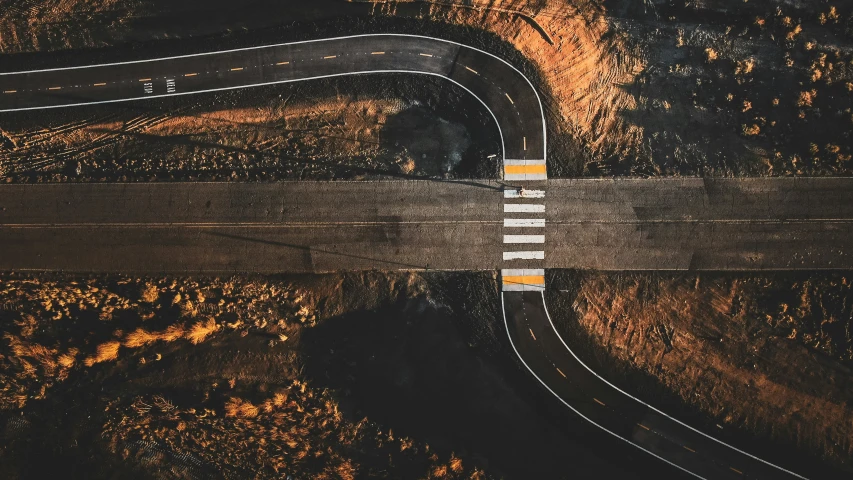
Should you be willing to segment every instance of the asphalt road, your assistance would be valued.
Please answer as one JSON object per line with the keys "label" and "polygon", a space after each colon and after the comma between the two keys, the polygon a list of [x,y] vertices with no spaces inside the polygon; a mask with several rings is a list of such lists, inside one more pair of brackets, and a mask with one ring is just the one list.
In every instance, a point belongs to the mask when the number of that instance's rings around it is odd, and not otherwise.
{"label": "asphalt road", "polygon": [[504,60],[482,51],[441,39],[394,34],[375,34],[274,45],[141,61],[23,72],[0,73],[0,112],[64,107],[190,94],[345,75],[391,72],[399,72],[439,76],[459,85],[478,98],[492,114],[501,132],[505,159],[539,159],[544,160],[546,154],[544,116],[538,96],[531,83],[519,72]]}
{"label": "asphalt road", "polygon": [[[698,270],[853,269],[850,240],[853,236],[853,179],[763,179],[549,180],[545,228],[503,228],[504,221],[537,215],[503,212],[500,182],[392,181],[362,182],[291,182],[260,184],[224,183],[168,183],[0,185],[0,270],[61,270],[91,272],[213,272],[320,272],[373,269],[491,270],[525,266],[525,260],[504,262],[503,233],[545,233],[545,265],[550,268]],[[530,262],[536,269],[543,262]]]}
{"label": "asphalt road", "polygon": [[710,479],[760,479],[803,478],[798,475],[768,463],[716,440],[676,420],[617,389],[586,367],[562,340],[549,319],[542,292],[504,292],[503,297],[506,327],[513,347],[524,364],[537,379],[576,413],[608,433],[656,457],[691,476]]}

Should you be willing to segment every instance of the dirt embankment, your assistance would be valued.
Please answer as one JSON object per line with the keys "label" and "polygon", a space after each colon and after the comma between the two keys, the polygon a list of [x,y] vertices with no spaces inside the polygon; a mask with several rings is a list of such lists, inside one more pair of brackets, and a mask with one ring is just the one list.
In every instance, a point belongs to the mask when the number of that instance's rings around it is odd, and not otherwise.
{"label": "dirt embankment", "polygon": [[765,448],[768,458],[800,458],[804,452],[853,472],[853,384],[850,380],[853,369],[853,285],[848,274],[629,274],[558,271],[550,280],[549,304],[559,328],[571,345],[578,345],[597,370],[672,414],[681,412],[724,436],[713,424],[740,429],[778,447],[762,447],[762,442],[749,442],[750,450]]}
{"label": "dirt embankment", "polygon": [[568,416],[562,406],[549,411],[540,391],[505,349],[505,335],[498,323],[496,278],[485,274],[395,274],[368,273],[319,276],[264,276],[220,278],[147,278],[4,274],[0,279],[0,475],[3,479],[64,477],[69,478],[367,478],[480,479],[493,478],[552,478],[571,461],[573,472],[582,477],[641,478],[636,458],[621,467],[595,453],[611,442],[596,437],[582,421]]}
{"label": "dirt embankment", "polygon": [[[4,117],[6,146],[0,149],[0,171],[5,168],[8,181],[81,181],[158,179],[200,180],[249,180],[355,178],[376,175],[490,177],[497,176],[497,164],[487,158],[487,151],[498,151],[500,138],[485,110],[475,107],[466,93],[437,80],[418,80],[400,75],[351,77],[192,97],[192,102],[182,99],[85,109],[86,118],[80,118],[81,110],[53,111],[48,115],[11,115]],[[448,106],[471,106],[467,109],[452,109]],[[338,92],[336,97],[329,98],[328,91]]]}

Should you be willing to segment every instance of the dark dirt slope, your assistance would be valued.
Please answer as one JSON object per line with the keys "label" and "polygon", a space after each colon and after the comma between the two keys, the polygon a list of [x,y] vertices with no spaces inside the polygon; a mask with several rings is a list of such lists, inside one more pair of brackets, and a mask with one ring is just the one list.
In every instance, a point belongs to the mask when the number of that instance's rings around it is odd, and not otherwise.
{"label": "dark dirt slope", "polygon": [[510,356],[499,323],[494,278],[482,275],[393,275],[367,274],[317,277],[149,278],[3,275],[0,292],[3,338],[0,344],[0,433],[0,478],[286,478],[452,478],[588,478],[593,475],[631,479],[635,472],[654,472],[661,466],[628,451],[624,469],[594,452],[622,449],[568,414],[534,384]]}

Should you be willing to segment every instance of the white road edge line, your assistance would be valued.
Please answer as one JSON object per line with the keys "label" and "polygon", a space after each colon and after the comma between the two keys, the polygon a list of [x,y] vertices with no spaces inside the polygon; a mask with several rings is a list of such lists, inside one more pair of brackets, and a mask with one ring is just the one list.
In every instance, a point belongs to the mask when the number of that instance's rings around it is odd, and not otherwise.
{"label": "white road edge line", "polygon": [[[508,66],[527,82],[534,94],[539,105],[542,123],[543,147],[543,158],[547,158],[547,131],[543,105],[540,97],[533,84],[523,73],[510,63],[502,58],[483,50],[456,42],[422,35],[382,33],[384,34],[364,34],[284,43],[200,53],[131,61],[106,63],[81,66],[11,72],[0,72],[0,76],[29,73],[57,71],[132,64],[149,62],[237,52],[284,46],[329,41],[344,40],[356,38],[390,36],[418,38],[447,43],[476,51],[494,58]],[[423,72],[399,71],[389,70],[387,73],[424,73],[446,78],[461,86],[458,82],[442,75]],[[219,91],[237,88],[246,88],[246,86],[226,88],[193,92],[183,92],[172,96],[185,94],[200,93],[207,91]],[[306,80],[320,78],[327,78],[341,75],[333,75],[299,79]],[[469,90],[463,87],[483,104],[486,104]],[[157,98],[165,95],[142,97],[143,98]],[[271,82],[266,84],[286,83],[284,82]],[[373,73],[386,73],[383,71],[377,71]],[[114,103],[113,101],[97,103]],[[489,110],[495,120],[494,113]],[[2,112],[15,110],[0,110]],[[95,103],[77,104],[86,105]],[[18,111],[27,109],[18,109]]]}
{"label": "white road edge line", "polygon": [[557,330],[549,314],[543,292],[542,299],[546,315],[555,333],[563,345],[575,359],[580,364],[587,370],[606,384],[617,391],[643,405],[661,415],[699,434],[722,445],[726,446],[746,456],[798,478],[808,480],[807,478],[796,473],[762,459],[739,449],[688,425],[648,404],[620,389],[599,375],[578,358],[576,354],[570,349]]}
{"label": "white road edge line", "polygon": [[[505,293],[501,293],[502,314],[504,319],[505,327],[511,346],[522,364],[526,367],[533,377],[537,379],[546,389],[568,408],[585,420],[595,426],[619,439],[653,456],[694,477],[706,480],[705,478],[678,465],[668,460],[613,432],[594,422],[570,405],[557,394],[544,382],[540,379],[519,353],[512,339],[508,324],[506,317],[506,309],[504,297]],[[544,306],[544,291],[542,295]]]}

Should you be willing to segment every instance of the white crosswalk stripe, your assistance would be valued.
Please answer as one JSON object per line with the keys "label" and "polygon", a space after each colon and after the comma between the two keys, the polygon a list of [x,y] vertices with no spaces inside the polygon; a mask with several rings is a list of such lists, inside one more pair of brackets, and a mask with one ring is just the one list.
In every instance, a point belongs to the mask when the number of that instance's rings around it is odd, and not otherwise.
{"label": "white crosswalk stripe", "polygon": [[504,235],[504,243],[515,244],[544,244],[545,240],[545,235]]}
{"label": "white crosswalk stripe", "polygon": [[504,219],[504,228],[522,228],[526,227],[535,228],[545,228],[545,219],[508,219]]}
{"label": "white crosswalk stripe", "polygon": [[545,205],[541,204],[504,204],[504,213],[544,213],[545,209]]}

